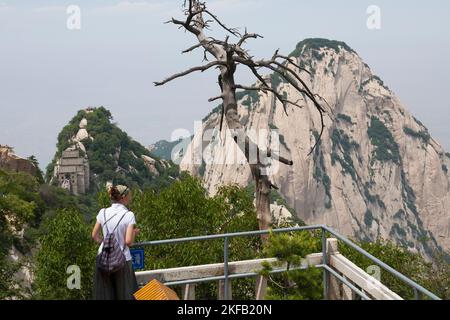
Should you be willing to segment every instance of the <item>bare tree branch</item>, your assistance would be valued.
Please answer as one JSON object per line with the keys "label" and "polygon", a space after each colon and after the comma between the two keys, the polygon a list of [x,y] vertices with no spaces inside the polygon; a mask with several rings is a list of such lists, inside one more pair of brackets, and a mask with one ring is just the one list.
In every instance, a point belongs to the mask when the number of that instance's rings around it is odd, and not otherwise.
{"label": "bare tree branch", "polygon": [[208,102],[212,102],[220,99],[223,99],[223,95],[219,95],[221,96],[218,96],[208,99]]}
{"label": "bare tree branch", "polygon": [[207,13],[209,15],[224,29],[233,35],[237,37],[241,37],[241,35],[238,30],[237,28],[229,28],[222,23],[218,18],[207,10],[205,9],[203,12]]}
{"label": "bare tree branch", "polygon": [[200,43],[197,44],[187,49],[182,51],[183,54],[188,53],[198,48],[202,47],[202,44]]}
{"label": "bare tree branch", "polygon": [[253,87],[240,85],[233,86],[237,89],[247,90],[260,91],[267,93],[267,91],[272,92],[283,105],[287,104],[291,104],[300,108],[304,107],[298,104],[299,100],[295,102],[285,99],[274,89],[264,85],[262,86]]}
{"label": "bare tree branch", "polygon": [[199,71],[203,72],[207,70],[212,67],[221,65],[226,67],[226,63],[219,61],[214,61],[210,63],[203,66],[199,66],[191,68],[187,70],[176,74],[171,76],[160,82],[154,82],[155,87],[156,86],[161,86],[173,80],[187,75],[191,73]]}
{"label": "bare tree branch", "polygon": [[291,64],[300,70],[305,72],[311,75],[311,73],[310,72],[293,61],[292,57],[289,57],[277,54],[276,57],[284,60]]}
{"label": "bare tree branch", "polygon": [[254,33],[252,33],[250,34],[246,31],[244,35],[241,38],[237,44],[238,47],[241,47],[245,42],[247,40],[251,38],[257,39],[258,38],[262,38],[264,37],[258,34]]}

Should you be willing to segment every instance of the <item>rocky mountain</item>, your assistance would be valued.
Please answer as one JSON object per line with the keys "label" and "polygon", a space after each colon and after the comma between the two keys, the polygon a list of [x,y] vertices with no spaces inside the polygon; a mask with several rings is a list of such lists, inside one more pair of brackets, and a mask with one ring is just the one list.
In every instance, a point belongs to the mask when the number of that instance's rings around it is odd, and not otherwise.
{"label": "rocky mountain", "polygon": [[77,114],[62,130],[58,136],[57,151],[53,160],[47,169],[46,181],[70,190],[73,194],[83,194],[103,188],[106,182],[124,183],[132,187],[144,188],[168,183],[178,176],[178,167],[169,161],[153,156],[150,151],[131,138],[114,123],[111,113],[103,107],[80,110]]}
{"label": "rocky mountain", "polygon": [[[367,240],[380,238],[391,239],[429,258],[437,248],[448,252],[450,248],[450,186],[450,154],[445,152],[441,145],[431,137],[426,127],[411,114],[394,93],[363,61],[354,50],[344,43],[322,39],[308,39],[299,43],[291,55],[304,70],[297,69],[298,73],[314,92],[323,98],[323,105],[329,110],[325,122],[326,128],[319,145],[312,154],[308,155],[317,138],[320,127],[320,119],[310,102],[284,82],[281,77],[271,75],[272,86],[292,101],[299,101],[304,107],[289,106],[286,115],[281,104],[270,94],[247,92],[239,95],[239,114],[241,122],[250,130],[274,130],[278,132],[282,155],[292,159],[294,163],[292,167],[281,165],[272,178],[290,207],[294,208],[298,217],[309,224],[325,224],[349,236]],[[216,134],[221,115],[216,108],[204,121],[202,131],[197,132],[186,151],[180,168],[202,176],[205,184],[210,192],[214,193],[219,185],[234,183],[247,186],[252,180],[249,165],[232,161],[240,154],[234,143],[226,133]],[[210,161],[199,161],[199,152],[206,150]],[[215,139],[210,139],[202,134],[208,130],[216,130]],[[266,133],[263,144],[269,143],[269,133]]]}
{"label": "rocky mountain", "polygon": [[190,139],[184,139],[180,138],[180,139],[170,142],[166,140],[161,140],[153,144],[148,147],[149,150],[153,155],[162,159],[173,161],[177,163],[181,160],[184,155],[179,152],[182,152],[184,148],[190,143]]}

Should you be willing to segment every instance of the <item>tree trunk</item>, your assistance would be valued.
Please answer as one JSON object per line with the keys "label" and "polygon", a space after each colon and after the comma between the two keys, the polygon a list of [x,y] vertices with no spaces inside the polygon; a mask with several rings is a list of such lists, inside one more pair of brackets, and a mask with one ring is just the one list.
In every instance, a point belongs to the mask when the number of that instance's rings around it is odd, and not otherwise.
{"label": "tree trunk", "polygon": [[[221,73],[220,84],[222,91],[224,112],[228,127],[231,131],[234,139],[244,154],[250,167],[255,185],[256,201],[256,209],[258,222],[260,230],[265,230],[270,227],[272,220],[270,209],[270,194],[271,184],[267,175],[262,175],[262,170],[263,166],[260,159],[261,155],[258,147],[254,145],[246,134],[243,126],[239,120],[235,90],[234,73],[235,67],[232,61],[233,67],[222,68]],[[267,288],[267,278],[261,277],[255,288],[258,297],[261,299],[265,296]],[[250,151],[258,152],[256,163],[252,163]],[[265,244],[268,239],[268,235],[261,235],[262,244]]]}
{"label": "tree trunk", "polygon": [[[271,227],[272,219],[270,209],[270,196],[271,184],[267,175],[263,174],[262,170],[264,166],[261,162],[261,152],[256,144],[252,142],[245,132],[244,126],[240,123],[238,113],[235,93],[234,72],[234,63],[230,62],[228,68],[222,68],[221,73],[221,86],[223,97],[225,119],[234,139],[244,154],[250,166],[255,185],[256,199],[256,210],[260,230],[265,230]],[[264,243],[269,236],[265,235],[261,237]],[[255,157],[250,154],[251,151],[259,153]]]}

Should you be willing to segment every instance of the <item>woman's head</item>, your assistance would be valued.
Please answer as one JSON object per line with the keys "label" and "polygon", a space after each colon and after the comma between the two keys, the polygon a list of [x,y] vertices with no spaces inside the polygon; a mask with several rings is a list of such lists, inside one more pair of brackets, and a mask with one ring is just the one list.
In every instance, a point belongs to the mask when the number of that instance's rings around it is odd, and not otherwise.
{"label": "woman's head", "polygon": [[108,191],[111,201],[114,203],[120,203],[126,205],[131,201],[131,191],[128,186],[120,185],[115,186],[111,185],[108,187]]}

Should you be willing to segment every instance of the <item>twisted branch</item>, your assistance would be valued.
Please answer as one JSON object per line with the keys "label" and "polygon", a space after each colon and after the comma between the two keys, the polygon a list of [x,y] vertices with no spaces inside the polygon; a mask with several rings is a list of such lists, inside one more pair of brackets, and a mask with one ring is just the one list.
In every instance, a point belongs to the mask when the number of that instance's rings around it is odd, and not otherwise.
{"label": "twisted branch", "polygon": [[182,72],[173,75],[160,82],[154,82],[155,87],[156,86],[161,86],[173,80],[187,75],[191,73],[199,71],[203,72],[215,66],[222,66],[226,67],[226,63],[219,61],[214,61],[202,66],[200,66],[194,67]]}

